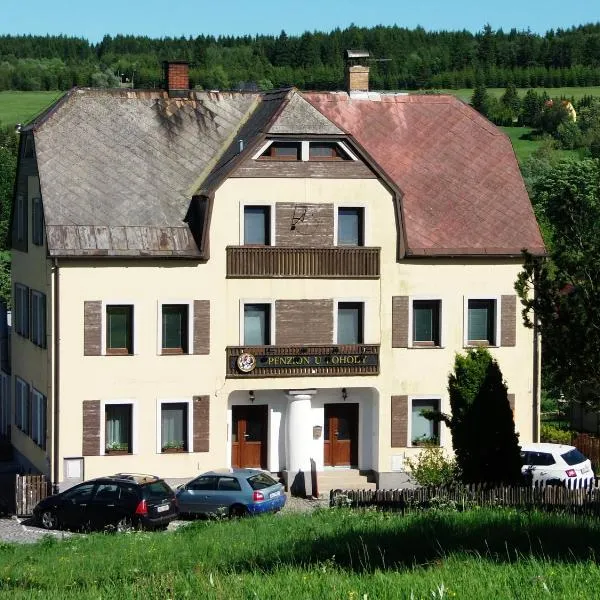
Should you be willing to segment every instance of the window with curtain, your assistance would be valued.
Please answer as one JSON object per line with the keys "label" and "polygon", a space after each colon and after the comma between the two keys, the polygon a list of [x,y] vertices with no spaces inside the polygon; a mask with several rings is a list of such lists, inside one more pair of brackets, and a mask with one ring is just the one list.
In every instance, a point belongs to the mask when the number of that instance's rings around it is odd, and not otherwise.
{"label": "window with curtain", "polygon": [[271,240],[270,224],[271,217],[270,212],[270,206],[259,206],[249,205],[244,207],[244,245],[271,245]]}
{"label": "window with curtain", "polygon": [[363,317],[364,307],[363,303],[357,302],[339,302],[337,309],[338,314],[337,325],[337,344],[363,344]]}
{"label": "window with curtain", "polygon": [[413,345],[418,346],[440,346],[440,301],[434,300],[415,300],[413,303]]}
{"label": "window with curtain", "polygon": [[271,340],[270,324],[271,318],[271,304],[244,304],[244,345],[271,345]]}
{"label": "window with curtain", "polygon": [[106,308],[106,350],[107,354],[129,355],[133,354],[133,305],[108,305]]}
{"label": "window with curtain", "polygon": [[121,451],[132,452],[132,404],[107,404],[105,407],[105,448],[109,451]]}
{"label": "window with curtain", "polygon": [[340,207],[338,210],[338,230],[337,241],[338,245],[349,246],[364,246],[364,212],[363,208],[349,207]]}
{"label": "window with curtain", "polygon": [[186,354],[189,352],[188,341],[188,305],[183,304],[181,305],[162,305],[162,352],[165,354]]}
{"label": "window with curtain", "polygon": [[162,451],[173,450],[186,451],[188,446],[187,442],[188,438],[188,403],[165,403],[161,405],[161,447]]}
{"label": "window with curtain", "polygon": [[470,299],[468,302],[468,344],[482,344],[495,345],[496,341],[496,302],[492,299],[481,300],[477,299]]}
{"label": "window with curtain", "polygon": [[426,418],[423,414],[430,411],[440,411],[440,403],[439,399],[413,399],[411,413],[411,437],[412,445],[419,445],[428,444],[439,445],[440,441],[439,436],[440,427],[439,422],[435,422]]}

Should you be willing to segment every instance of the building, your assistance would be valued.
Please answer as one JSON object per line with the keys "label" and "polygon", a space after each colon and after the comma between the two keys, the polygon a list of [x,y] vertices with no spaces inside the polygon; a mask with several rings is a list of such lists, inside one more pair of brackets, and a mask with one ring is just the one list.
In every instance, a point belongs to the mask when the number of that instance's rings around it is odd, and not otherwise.
{"label": "building", "polygon": [[380,487],[392,486],[403,469],[403,458],[428,439],[450,448],[449,432],[425,420],[421,412],[431,407],[448,411],[447,380],[456,352],[480,343],[491,347],[506,379],[521,440],[537,439],[539,389],[535,334],[521,325],[514,287],[522,249],[544,254],[542,241],[509,139],[471,108],[452,96],[368,93],[367,68],[353,65],[348,74],[350,92],[303,93],[295,89],[260,93],[190,92],[186,63],[169,63],[166,90],[72,90],[22,131],[12,221],[14,303],[10,384],[12,415],[7,429],[21,463],[48,475],[57,486],[118,471],[151,472],[176,479],[219,466],[257,466],[302,482],[313,460],[317,470],[354,467],[372,475]]}

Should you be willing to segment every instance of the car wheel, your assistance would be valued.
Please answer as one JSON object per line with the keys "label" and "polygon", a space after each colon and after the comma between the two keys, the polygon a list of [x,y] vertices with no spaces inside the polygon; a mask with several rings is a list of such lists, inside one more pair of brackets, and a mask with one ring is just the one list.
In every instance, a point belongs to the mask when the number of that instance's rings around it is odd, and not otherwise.
{"label": "car wheel", "polygon": [[235,518],[239,518],[243,517],[247,515],[247,510],[245,506],[241,505],[234,505],[230,507],[229,512],[230,517]]}
{"label": "car wheel", "polygon": [[58,520],[56,515],[54,511],[50,510],[46,510],[41,513],[40,518],[40,523],[43,528],[49,530],[56,529],[58,526]]}
{"label": "car wheel", "polygon": [[133,529],[133,523],[130,517],[125,516],[118,521],[115,526],[115,530],[118,532],[124,532],[129,531]]}

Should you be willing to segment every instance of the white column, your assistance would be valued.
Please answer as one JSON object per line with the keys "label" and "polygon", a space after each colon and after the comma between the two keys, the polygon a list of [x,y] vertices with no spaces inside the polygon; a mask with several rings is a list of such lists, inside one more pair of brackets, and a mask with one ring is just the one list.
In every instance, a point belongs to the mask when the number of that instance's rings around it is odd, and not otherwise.
{"label": "white column", "polygon": [[286,429],[286,462],[287,470],[291,475],[300,471],[310,472],[310,464],[312,440],[311,399],[315,392],[314,390],[299,390],[298,392],[290,391],[288,395],[289,402],[287,410]]}

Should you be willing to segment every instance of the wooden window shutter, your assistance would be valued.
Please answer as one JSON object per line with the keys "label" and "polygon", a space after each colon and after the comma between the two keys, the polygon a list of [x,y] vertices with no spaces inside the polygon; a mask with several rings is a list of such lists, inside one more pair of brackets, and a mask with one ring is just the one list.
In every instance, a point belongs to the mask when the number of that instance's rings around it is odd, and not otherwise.
{"label": "wooden window shutter", "polygon": [[396,296],[392,298],[392,347],[397,348],[408,348],[409,315],[409,296]]}
{"label": "wooden window shutter", "polygon": [[514,417],[515,407],[515,394],[513,393],[508,393],[507,395],[508,397],[509,405]]}
{"label": "wooden window shutter", "polygon": [[209,452],[210,425],[209,423],[210,413],[210,395],[193,396],[193,452]]}
{"label": "wooden window shutter", "polygon": [[102,403],[98,400],[83,400],[83,425],[82,456],[96,456],[100,455],[100,442],[101,416],[100,412]]}
{"label": "wooden window shutter", "polygon": [[408,406],[408,395],[391,396],[391,447],[395,448],[408,446],[408,417],[409,413]]}
{"label": "wooden window shutter", "polygon": [[198,355],[205,355],[210,354],[210,302],[207,300],[194,300],[193,331],[193,354]]}
{"label": "wooden window shutter", "polygon": [[516,346],[516,319],[517,299],[516,295],[502,295],[501,300],[501,346]]}
{"label": "wooden window shutter", "polygon": [[102,301],[84,301],[84,356],[97,356],[101,355],[102,343]]}

